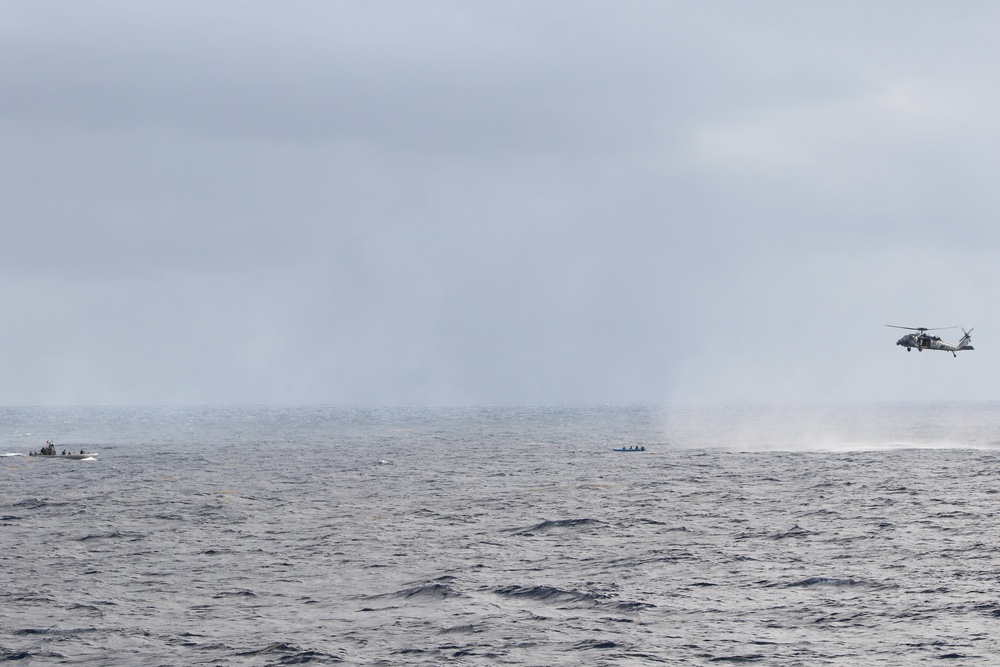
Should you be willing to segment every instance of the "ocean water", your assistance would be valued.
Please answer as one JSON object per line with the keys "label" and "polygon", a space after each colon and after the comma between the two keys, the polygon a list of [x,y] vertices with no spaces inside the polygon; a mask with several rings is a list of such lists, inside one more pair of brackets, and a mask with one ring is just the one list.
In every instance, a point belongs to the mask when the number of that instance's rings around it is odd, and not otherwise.
{"label": "ocean water", "polygon": [[[0,408],[0,570],[0,661],[31,665],[704,665],[997,665],[1000,645],[1000,405],[983,403],[681,408],[630,406],[543,408]],[[98,460],[62,461],[22,456],[47,441],[74,450],[98,451]],[[644,454],[611,452],[629,444],[646,446]]]}

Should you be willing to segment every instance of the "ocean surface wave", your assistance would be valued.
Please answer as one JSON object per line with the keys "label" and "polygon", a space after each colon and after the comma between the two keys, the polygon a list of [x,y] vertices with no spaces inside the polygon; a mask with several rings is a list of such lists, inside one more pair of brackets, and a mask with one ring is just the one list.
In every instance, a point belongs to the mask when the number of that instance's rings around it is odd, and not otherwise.
{"label": "ocean surface wave", "polygon": [[[1000,554],[996,500],[1000,491],[1000,457],[993,444],[1000,405],[874,406],[787,411],[745,408],[667,411],[641,406],[590,408],[8,408],[0,410],[7,434],[0,449],[23,454],[47,439],[100,453],[97,461],[52,461],[23,456],[0,456],[0,660],[33,665],[289,665],[293,664],[430,665],[726,664],[833,665],[991,664],[999,650],[1000,597],[994,592]],[[644,453],[614,453],[612,448],[642,444]]]}

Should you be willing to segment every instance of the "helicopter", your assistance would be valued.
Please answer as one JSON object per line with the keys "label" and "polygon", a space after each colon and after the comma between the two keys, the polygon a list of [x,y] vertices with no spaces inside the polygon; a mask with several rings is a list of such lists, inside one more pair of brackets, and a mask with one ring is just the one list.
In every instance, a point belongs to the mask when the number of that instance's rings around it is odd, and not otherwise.
{"label": "helicopter", "polygon": [[956,351],[975,350],[971,344],[971,333],[974,329],[967,331],[962,327],[963,336],[956,346],[941,340],[939,336],[929,334],[926,332],[935,330],[961,328],[959,327],[943,327],[931,329],[924,327],[906,327],[894,325],[885,325],[890,327],[910,330],[916,332],[905,335],[897,341],[896,345],[905,347],[909,353],[914,346],[921,352],[925,349],[949,351],[957,358]]}

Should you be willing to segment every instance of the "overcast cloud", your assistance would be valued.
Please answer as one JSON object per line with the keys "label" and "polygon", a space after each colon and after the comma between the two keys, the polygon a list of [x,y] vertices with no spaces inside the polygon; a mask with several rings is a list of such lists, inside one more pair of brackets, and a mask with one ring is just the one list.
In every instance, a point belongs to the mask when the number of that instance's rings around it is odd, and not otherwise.
{"label": "overcast cloud", "polygon": [[[0,2],[0,223],[4,252],[0,270],[0,404],[323,403],[519,403],[953,399],[999,399],[1000,189],[1000,10],[995,3],[605,2],[247,2]],[[886,325],[975,327],[975,353],[904,353]]]}

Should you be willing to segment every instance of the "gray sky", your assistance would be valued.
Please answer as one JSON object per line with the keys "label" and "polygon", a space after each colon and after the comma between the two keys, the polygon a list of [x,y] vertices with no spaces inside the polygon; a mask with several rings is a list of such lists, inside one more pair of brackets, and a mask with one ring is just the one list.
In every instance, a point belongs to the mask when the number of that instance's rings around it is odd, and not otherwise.
{"label": "gray sky", "polygon": [[[0,1],[0,226],[4,259],[0,266],[0,404],[321,403],[517,403],[951,399],[999,399],[1000,207],[1000,6],[990,2],[499,2],[256,2]],[[890,325],[975,327],[975,352],[960,355],[903,352]]]}

